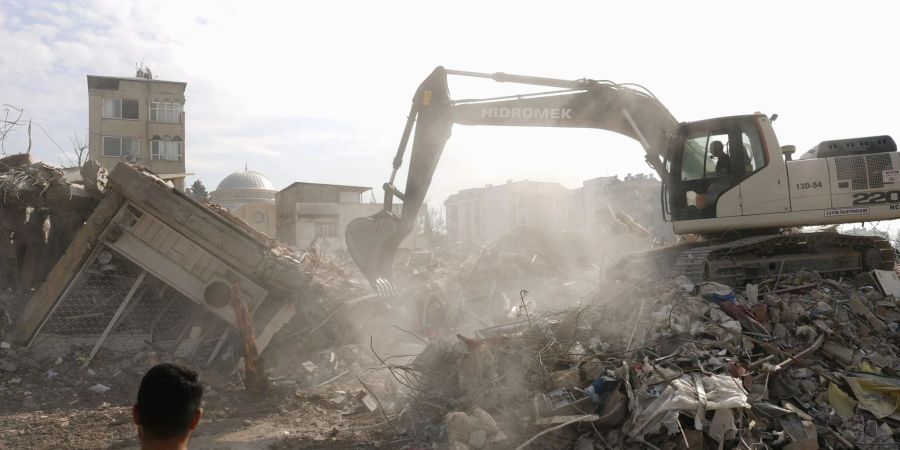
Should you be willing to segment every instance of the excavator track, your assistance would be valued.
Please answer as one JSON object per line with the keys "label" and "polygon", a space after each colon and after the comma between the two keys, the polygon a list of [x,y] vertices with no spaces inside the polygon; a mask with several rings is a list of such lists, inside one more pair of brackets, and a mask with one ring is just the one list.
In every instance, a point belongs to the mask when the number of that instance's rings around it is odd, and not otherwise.
{"label": "excavator track", "polygon": [[677,246],[646,252],[638,256],[626,258],[618,271],[636,268],[636,261],[651,262],[662,275],[684,276],[695,282],[714,281],[732,286],[736,286],[805,269],[815,271],[825,276],[843,276],[876,269],[893,270],[896,260],[896,252],[887,240],[872,236],[855,236],[832,233],[805,233],[801,234],[777,234],[753,236],[729,241],[715,240],[694,243],[689,246]]}

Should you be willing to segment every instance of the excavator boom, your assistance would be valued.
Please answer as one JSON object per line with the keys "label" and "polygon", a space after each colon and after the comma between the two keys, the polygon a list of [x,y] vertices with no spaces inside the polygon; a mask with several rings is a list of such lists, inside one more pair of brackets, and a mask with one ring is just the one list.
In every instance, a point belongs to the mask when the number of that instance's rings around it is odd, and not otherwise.
{"label": "excavator boom", "polygon": [[[349,224],[345,235],[349,253],[374,288],[383,294],[390,295],[392,288],[392,272],[394,257],[402,241],[412,231],[453,124],[475,125],[588,128],[609,130],[635,139],[645,149],[647,162],[659,175],[662,180],[666,180],[666,157],[669,147],[677,136],[679,124],[668,110],[649,92],[636,86],[595,80],[562,80],[497,73],[491,74],[447,70],[439,66],[417,89],[403,135],[394,160],[391,178],[384,186],[385,197],[383,210],[373,216],[356,219]],[[486,99],[451,100],[447,80],[447,74],[492,79],[499,82],[508,82],[559,88],[550,92]],[[402,165],[410,136],[412,147],[405,189],[401,191],[393,183]],[[404,203],[399,217],[392,212],[395,197]]]}

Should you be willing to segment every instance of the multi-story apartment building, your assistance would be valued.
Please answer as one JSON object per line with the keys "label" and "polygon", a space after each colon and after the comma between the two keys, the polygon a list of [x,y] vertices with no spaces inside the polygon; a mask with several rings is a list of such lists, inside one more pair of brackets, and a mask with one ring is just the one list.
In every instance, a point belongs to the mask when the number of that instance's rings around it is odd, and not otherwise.
{"label": "multi-story apartment building", "polygon": [[447,232],[451,242],[490,242],[521,226],[557,232],[582,232],[586,236],[605,236],[620,231],[621,226],[613,216],[613,212],[624,211],[649,231],[655,238],[665,241],[674,239],[671,228],[663,219],[660,201],[660,181],[646,175],[628,176],[622,179],[616,176],[602,177],[584,181],[582,187],[570,190],[557,183],[525,181],[511,182],[496,186],[490,185],[480,188],[466,189],[450,196],[445,202]]}
{"label": "multi-story apartment building", "polygon": [[574,211],[572,210],[573,192],[558,183],[526,181],[511,182],[501,185],[490,185],[480,188],[466,189],[450,196],[445,202],[447,234],[451,242],[486,242],[493,241],[519,226],[548,230],[571,231],[575,225]]}
{"label": "multi-story apartment building", "polygon": [[621,211],[627,213],[652,234],[654,238],[669,242],[675,238],[670,225],[664,221],[660,199],[661,182],[649,175],[639,174],[635,176],[629,175],[621,179],[617,176],[600,177],[584,181],[579,195],[583,200],[583,228],[586,233],[604,233],[616,228],[611,211]]}
{"label": "multi-story apartment building", "polygon": [[136,77],[87,76],[89,100],[89,155],[110,170],[116,164],[122,161],[132,162],[147,167],[156,174],[173,182],[177,188],[184,189],[185,165],[185,123],[184,108],[186,83],[153,79],[148,69],[139,70]]}

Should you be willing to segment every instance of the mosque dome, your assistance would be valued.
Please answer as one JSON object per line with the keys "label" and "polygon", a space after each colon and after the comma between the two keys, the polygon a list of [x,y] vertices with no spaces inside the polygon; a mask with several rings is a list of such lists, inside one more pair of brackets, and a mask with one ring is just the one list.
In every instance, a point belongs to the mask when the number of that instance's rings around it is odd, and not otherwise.
{"label": "mosque dome", "polygon": [[253,171],[245,170],[230,174],[219,183],[215,191],[210,193],[211,200],[216,203],[229,209],[233,209],[247,203],[260,202],[274,203],[276,190],[270,180],[260,173]]}
{"label": "mosque dome", "polygon": [[228,190],[245,190],[243,189],[275,191],[275,189],[270,180],[263,175],[257,172],[248,170],[246,171],[236,172],[229,175],[220,182],[215,191]]}

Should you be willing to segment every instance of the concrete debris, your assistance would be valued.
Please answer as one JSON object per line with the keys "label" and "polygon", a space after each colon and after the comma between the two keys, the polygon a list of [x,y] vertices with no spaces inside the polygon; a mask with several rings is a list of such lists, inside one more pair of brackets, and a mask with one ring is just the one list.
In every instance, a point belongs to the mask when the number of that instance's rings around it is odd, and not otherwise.
{"label": "concrete debris", "polygon": [[111,389],[111,388],[105,385],[99,383],[94,385],[89,388],[90,391],[98,394],[102,394],[105,393]]}
{"label": "concrete debris", "polygon": [[307,372],[311,374],[315,372],[318,367],[316,364],[311,361],[307,361],[301,364],[301,365],[306,371]]}
{"label": "concrete debris", "polygon": [[536,448],[620,448],[701,449],[707,441],[721,448],[734,448],[744,442],[794,449],[844,448],[894,444],[890,425],[900,418],[900,348],[894,334],[900,324],[900,303],[894,298],[847,280],[826,280],[809,271],[756,283],[749,294],[715,282],[688,286],[684,281],[652,281],[596,292],[573,308],[552,312],[528,307],[528,296],[521,296],[530,314],[480,329],[471,337],[457,335],[456,341],[434,341],[402,372],[415,375],[406,409],[416,417],[430,417],[448,428],[448,441],[481,449],[483,431],[489,442],[494,428],[485,429],[470,411],[477,410],[496,418],[495,427],[506,438]]}
{"label": "concrete debris", "polygon": [[6,372],[15,372],[17,368],[17,365],[10,361],[4,359],[4,360],[0,361],[0,370],[2,370]]}

